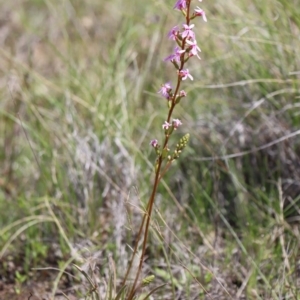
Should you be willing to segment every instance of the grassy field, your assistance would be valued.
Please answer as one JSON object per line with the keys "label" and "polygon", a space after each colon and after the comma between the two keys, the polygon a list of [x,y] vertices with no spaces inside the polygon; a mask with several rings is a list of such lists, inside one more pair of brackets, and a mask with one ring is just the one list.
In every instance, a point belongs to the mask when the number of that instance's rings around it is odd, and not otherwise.
{"label": "grassy field", "polygon": [[[155,156],[149,145],[150,139],[162,137],[161,126],[166,116],[166,103],[157,93],[161,84],[175,79],[174,68],[162,60],[172,51],[173,44],[167,38],[168,30],[182,21],[181,13],[172,9],[175,1],[67,0],[12,0],[1,3],[0,23],[0,285],[4,286],[1,299],[12,299],[12,292],[27,300],[29,287],[38,283],[48,287],[35,295],[52,299],[62,291],[72,299],[81,299],[90,292],[86,278],[74,267],[74,263],[91,274],[104,295],[113,272],[117,277],[113,281],[117,288],[126,270],[144,207],[151,189]],[[300,299],[299,284],[300,159],[299,118],[300,96],[300,6],[297,0],[256,0],[226,1],[216,0],[196,3],[207,12],[208,23],[195,20],[197,40],[201,50],[201,61],[196,60],[189,67],[194,77],[193,83],[187,86],[188,97],[177,108],[177,115],[184,123],[177,136],[189,132],[191,136],[189,146],[161,183],[157,194],[144,272],[156,278],[149,288],[168,283],[152,299]],[[13,291],[6,291],[5,286],[13,286]]]}

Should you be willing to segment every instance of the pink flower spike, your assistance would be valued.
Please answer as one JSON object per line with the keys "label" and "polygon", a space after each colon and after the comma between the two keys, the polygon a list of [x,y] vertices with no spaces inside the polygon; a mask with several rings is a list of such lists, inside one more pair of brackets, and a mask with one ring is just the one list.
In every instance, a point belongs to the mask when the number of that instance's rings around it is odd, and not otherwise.
{"label": "pink flower spike", "polygon": [[202,8],[197,7],[195,10],[195,15],[198,16],[202,16],[203,19],[206,23],[207,21],[206,15],[204,11],[205,10],[200,9]]}
{"label": "pink flower spike", "polygon": [[191,74],[190,74],[188,69],[183,70],[179,71],[179,74],[182,79],[182,80],[186,80],[187,78],[191,78],[189,79],[193,80],[193,78]]}
{"label": "pink flower spike", "polygon": [[170,30],[168,34],[168,38],[172,40],[176,40],[176,38],[178,35],[179,31],[179,27],[177,25],[175,26]]}
{"label": "pink flower spike", "polygon": [[169,84],[171,83],[166,83],[162,85],[160,91],[159,89],[158,93],[163,94],[161,95],[168,99],[170,95],[170,93],[172,89],[171,85]]}
{"label": "pink flower spike", "polygon": [[189,39],[187,38],[195,39],[195,34],[192,30],[192,29],[194,26],[194,24],[188,25],[187,24],[183,24],[184,31],[182,33],[182,38],[186,38]]}
{"label": "pink flower spike", "polygon": [[165,130],[169,130],[167,129],[171,128],[169,127],[173,125],[171,124],[166,121],[165,121],[163,125],[162,124],[162,128]]}
{"label": "pink flower spike", "polygon": [[201,49],[197,46],[197,42],[196,40],[192,41],[188,40],[186,42],[190,45],[192,45],[188,48],[190,48],[189,54],[191,55],[189,56],[197,56],[200,60],[200,55],[199,57],[198,52],[201,52]]}
{"label": "pink flower spike", "polygon": [[156,148],[158,145],[158,140],[156,139],[154,139],[150,141],[150,145],[154,148]]}
{"label": "pink flower spike", "polygon": [[182,10],[187,8],[186,0],[177,0],[176,5],[175,3],[174,9]]}
{"label": "pink flower spike", "polygon": [[179,119],[178,119],[173,119],[172,124],[172,125],[175,131],[180,125],[181,127],[182,123]]}

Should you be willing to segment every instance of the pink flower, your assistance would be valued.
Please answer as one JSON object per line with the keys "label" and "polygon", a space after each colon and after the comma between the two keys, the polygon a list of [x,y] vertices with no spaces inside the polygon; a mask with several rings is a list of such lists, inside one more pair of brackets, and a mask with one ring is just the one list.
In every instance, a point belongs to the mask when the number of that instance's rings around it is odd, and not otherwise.
{"label": "pink flower", "polygon": [[170,30],[168,34],[168,38],[172,40],[176,40],[177,35],[178,37],[179,29],[177,25],[175,26]]}
{"label": "pink flower", "polygon": [[150,141],[150,145],[154,148],[156,148],[158,145],[158,140],[156,139],[154,139]]}
{"label": "pink flower", "polygon": [[191,74],[190,74],[188,69],[183,70],[179,71],[179,74],[183,81],[184,80],[188,78],[191,78],[189,79],[193,80],[193,78]]}
{"label": "pink flower", "polygon": [[171,83],[166,83],[162,85],[160,91],[159,89],[158,93],[163,94],[161,95],[168,99],[170,97],[170,93],[172,89],[171,85],[169,84]]}
{"label": "pink flower", "polygon": [[198,16],[202,16],[203,19],[206,23],[207,21],[206,15],[204,11],[205,10],[200,9],[202,8],[197,7],[195,10],[195,15]]}
{"label": "pink flower", "polygon": [[188,38],[186,39],[192,38],[190,39],[195,39],[195,34],[192,30],[192,29],[194,26],[194,24],[189,25],[185,24],[183,24],[184,31],[182,33],[182,38]]}
{"label": "pink flower", "polygon": [[187,8],[186,0],[177,0],[176,5],[175,3],[174,9],[182,10]]}
{"label": "pink flower", "polygon": [[175,131],[180,125],[181,127],[182,123],[179,119],[178,119],[173,119],[172,124],[172,125]]}
{"label": "pink flower", "polygon": [[187,93],[183,90],[181,90],[179,94],[180,97],[186,97]]}
{"label": "pink flower", "polygon": [[198,52],[201,52],[200,48],[197,45],[197,41],[195,40],[191,41],[189,40],[185,41],[190,45],[192,45],[188,48],[190,49],[189,52],[190,56],[197,56],[200,60],[200,58],[198,54]]}
{"label": "pink flower", "polygon": [[165,121],[163,125],[162,124],[162,128],[165,130],[167,130],[173,125],[171,124],[166,121]]}
{"label": "pink flower", "polygon": [[165,58],[164,61],[172,61],[170,62],[174,61],[178,63],[180,62],[181,58],[181,54],[185,52],[185,50],[183,50],[179,47],[177,45],[174,50],[174,53]]}

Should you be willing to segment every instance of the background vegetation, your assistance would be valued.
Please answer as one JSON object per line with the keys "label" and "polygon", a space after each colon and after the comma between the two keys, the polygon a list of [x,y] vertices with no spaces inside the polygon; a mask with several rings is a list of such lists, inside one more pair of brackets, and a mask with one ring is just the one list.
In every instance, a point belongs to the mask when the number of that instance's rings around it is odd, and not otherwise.
{"label": "background vegetation", "polygon": [[[162,137],[161,124],[165,117],[165,100],[156,95],[160,85],[175,77],[173,68],[162,61],[173,49],[166,36],[170,28],[182,20],[179,12],[171,11],[175,1],[15,0],[1,3],[0,22],[0,235],[1,281],[5,284],[13,283],[17,292],[22,293],[22,282],[53,282],[48,292],[53,296],[58,289],[78,297],[87,293],[84,277],[71,266],[73,262],[94,273],[104,291],[111,270],[115,268],[118,283],[126,269],[137,227],[141,219],[141,208],[148,198],[152,180],[154,156],[149,146],[150,139]],[[299,237],[299,149],[300,7],[296,0],[256,0],[226,1],[217,0],[200,2],[208,17],[207,24],[195,19],[197,40],[202,51],[202,60],[189,67],[195,79],[188,89],[188,95],[176,113],[183,122],[182,130],[191,134],[190,145],[176,165],[171,168],[159,190],[147,257],[145,273],[155,275],[154,287],[162,282],[169,284],[156,294],[156,299],[266,299],[296,299],[299,276],[298,259]],[[34,270],[43,267],[51,267],[70,272],[65,274],[53,270]]]}

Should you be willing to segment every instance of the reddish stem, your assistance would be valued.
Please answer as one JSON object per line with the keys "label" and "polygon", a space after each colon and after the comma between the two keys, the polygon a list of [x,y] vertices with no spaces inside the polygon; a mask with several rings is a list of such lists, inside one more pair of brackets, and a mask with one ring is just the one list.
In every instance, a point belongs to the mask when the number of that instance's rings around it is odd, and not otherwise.
{"label": "reddish stem", "polygon": [[[152,192],[147,204],[146,211],[143,217],[141,226],[140,226],[132,256],[131,260],[124,279],[122,285],[126,283],[129,273],[131,269],[134,258],[137,252],[138,245],[145,225],[145,229],[143,242],[142,247],[142,251],[138,268],[135,279],[130,291],[129,295],[127,299],[129,300],[133,299],[135,293],[138,280],[140,276],[144,260],[147,242],[149,232],[150,224],[151,217],[155,200],[155,196],[157,191],[158,185],[162,177],[165,173],[169,166],[169,161],[162,174],[159,173],[162,167],[163,158],[161,153],[157,160],[155,177]],[[183,68],[185,63],[184,57],[186,53],[183,53],[181,59],[180,67],[179,67],[176,87],[171,101],[171,105],[169,109],[167,120],[168,124],[170,122],[174,109],[176,105],[176,98],[179,91],[180,86],[181,82],[181,77],[179,73]],[[186,24],[189,25],[190,21],[190,1],[187,1]],[[169,135],[167,133],[165,136],[165,140],[163,144],[163,150],[167,149],[169,139]],[[184,49],[186,42],[186,38],[183,38],[181,48]],[[144,224],[146,220],[146,225]]]}

